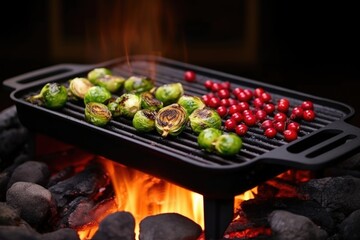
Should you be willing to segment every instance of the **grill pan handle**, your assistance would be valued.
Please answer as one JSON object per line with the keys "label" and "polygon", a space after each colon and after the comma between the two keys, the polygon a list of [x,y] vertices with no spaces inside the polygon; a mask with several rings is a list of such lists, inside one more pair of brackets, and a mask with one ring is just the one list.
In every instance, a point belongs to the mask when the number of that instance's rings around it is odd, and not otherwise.
{"label": "grill pan handle", "polygon": [[291,143],[268,153],[263,156],[265,162],[274,163],[296,168],[314,170],[324,167],[324,165],[336,160],[350,156],[360,151],[360,128],[352,125],[344,121],[336,121],[323,128],[321,131],[309,135],[293,143]]}
{"label": "grill pan handle", "polygon": [[12,90],[16,90],[33,86],[39,84],[43,83],[44,84],[53,80],[66,77],[72,75],[75,73],[83,71],[92,67],[92,65],[72,64],[59,64],[55,65],[28,72],[6,80],[3,83],[4,85]]}

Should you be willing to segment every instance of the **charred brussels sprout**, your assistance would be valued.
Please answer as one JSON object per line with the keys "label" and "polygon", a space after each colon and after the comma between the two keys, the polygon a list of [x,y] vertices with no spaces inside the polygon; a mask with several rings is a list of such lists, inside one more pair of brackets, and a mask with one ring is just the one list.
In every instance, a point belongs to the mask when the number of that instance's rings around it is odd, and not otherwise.
{"label": "charred brussels sprout", "polygon": [[175,103],[168,106],[161,108],[157,114],[155,120],[155,125],[156,129],[161,136],[165,137],[169,135],[176,136],[180,134],[184,128],[188,119],[186,111],[183,107],[176,103]]}
{"label": "charred brussels sprout", "polygon": [[119,76],[107,75],[104,76],[98,79],[96,85],[103,87],[108,90],[108,91],[113,93],[119,91],[119,88],[120,90],[122,86],[125,81],[125,79]]}
{"label": "charred brussels sprout", "polygon": [[96,68],[89,72],[87,77],[89,81],[95,85],[97,85],[97,83],[98,79],[103,77],[107,75],[112,75],[112,71],[106,68]]}
{"label": "charred brussels sprout", "polygon": [[69,81],[69,89],[70,95],[76,98],[77,99],[84,99],[84,97],[86,93],[90,88],[94,86],[88,79],[84,78],[74,78]]}
{"label": "charred brussels sprout", "polygon": [[205,107],[205,105],[203,101],[202,101],[200,97],[194,96],[184,95],[179,98],[178,103],[179,104],[186,109],[186,110],[189,116],[195,109],[200,109]]}
{"label": "charred brussels sprout", "polygon": [[112,97],[110,92],[104,88],[99,86],[94,86],[90,88],[89,88],[87,92],[85,93],[84,98],[84,103],[86,104],[90,102],[95,102],[102,103],[104,104],[108,102],[111,97]]}
{"label": "charred brussels sprout", "polygon": [[108,109],[106,105],[99,103],[93,102],[89,102],[91,103],[86,104],[85,109],[85,120],[88,122],[93,124],[97,126],[103,126],[107,124],[110,120],[112,116],[111,112]]}
{"label": "charred brussels sprout", "polygon": [[124,88],[126,92],[131,93],[140,93],[145,92],[151,90],[154,86],[152,79],[148,78],[149,77],[137,76],[132,76],[126,80],[124,84]]}
{"label": "charred brussels sprout", "polygon": [[144,109],[137,111],[134,116],[132,122],[133,125],[136,130],[142,132],[149,132],[154,130],[155,128],[155,121],[156,111],[151,110],[147,109]]}
{"label": "charred brussels sprout", "polygon": [[119,115],[128,118],[133,118],[136,112],[140,110],[141,106],[141,104],[140,97],[134,94],[129,93],[125,93],[116,99],[117,104],[118,102],[118,107]]}
{"label": "charred brussels sprout", "polygon": [[220,136],[217,140],[215,144],[215,149],[216,153],[222,156],[232,156],[237,154],[240,150],[242,146],[242,139],[237,135],[233,133],[227,133],[229,134],[224,134]]}
{"label": "charred brussels sprout", "polygon": [[215,150],[215,144],[218,138],[222,135],[222,131],[218,129],[214,128],[207,128],[200,132],[200,133],[197,139],[198,144],[200,147],[201,148],[209,152],[214,152]]}
{"label": "charred brussels sprout", "polygon": [[44,85],[39,94],[27,98],[27,102],[28,101],[35,104],[41,105],[47,108],[54,109],[60,108],[64,106],[66,104],[68,97],[68,93],[66,87],[57,83],[48,83]]}
{"label": "charred brussels sprout", "polygon": [[160,100],[156,99],[154,95],[149,92],[145,92],[140,94],[141,104],[141,108],[144,109],[154,110],[158,110],[163,107],[163,103]]}
{"label": "charred brussels sprout", "polygon": [[109,110],[112,114],[113,117],[117,117],[121,115],[120,114],[119,104],[116,100],[110,99],[109,104],[108,102],[107,106]]}
{"label": "charred brussels sprout", "polygon": [[170,105],[168,104],[176,103],[181,96],[182,96],[184,92],[183,87],[181,83],[168,83],[170,84],[165,84],[161,86],[158,87],[155,91],[155,97],[159,100],[163,102],[165,106]]}
{"label": "charred brussels sprout", "polygon": [[207,128],[213,128],[220,129],[221,125],[221,118],[217,112],[213,109],[206,107],[205,108],[199,109],[194,110],[190,116],[189,115],[190,126],[193,131],[198,134],[203,130]]}

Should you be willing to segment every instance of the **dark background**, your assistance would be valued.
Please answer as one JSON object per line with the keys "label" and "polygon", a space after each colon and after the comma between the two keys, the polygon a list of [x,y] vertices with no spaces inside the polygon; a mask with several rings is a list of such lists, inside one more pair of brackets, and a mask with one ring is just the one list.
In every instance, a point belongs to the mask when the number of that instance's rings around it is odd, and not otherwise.
{"label": "dark background", "polygon": [[[36,1],[7,1],[2,3],[2,14],[0,14],[0,81],[33,70],[61,63],[97,63],[125,55],[125,42],[129,45],[130,53],[159,53],[163,56],[277,85],[349,104],[355,108],[356,114],[350,122],[360,127],[359,70],[359,17],[355,6],[346,2],[282,1],[240,0],[218,1],[164,1],[160,0],[148,1],[97,1],[73,0],[55,1],[40,0]],[[1,88],[0,109],[12,105],[7,89]],[[131,31],[133,26],[139,31]]]}

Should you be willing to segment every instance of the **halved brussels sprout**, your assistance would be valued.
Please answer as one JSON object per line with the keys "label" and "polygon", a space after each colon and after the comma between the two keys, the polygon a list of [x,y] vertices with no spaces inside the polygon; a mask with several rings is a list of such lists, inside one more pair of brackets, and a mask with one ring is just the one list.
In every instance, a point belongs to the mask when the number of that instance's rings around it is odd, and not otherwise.
{"label": "halved brussels sprout", "polygon": [[103,126],[107,124],[111,119],[112,115],[110,111],[108,110],[107,106],[101,103],[93,102],[91,102],[85,105],[85,120],[88,122],[93,124],[97,126]]}
{"label": "halved brussels sprout", "polygon": [[240,150],[242,146],[242,139],[237,135],[233,133],[227,133],[229,134],[224,134],[220,136],[217,140],[215,144],[215,149],[216,153],[222,156],[232,156],[237,154]]}
{"label": "halved brussels sprout", "polygon": [[39,94],[30,97],[26,99],[28,101],[35,104],[41,105],[47,108],[53,109],[57,109],[62,107],[66,104],[68,97],[68,93],[66,87],[57,83],[46,83],[42,88]]}
{"label": "halved brussels sprout", "polygon": [[186,110],[183,107],[176,103],[175,103],[168,106],[161,108],[157,114],[155,120],[155,125],[156,129],[161,136],[165,137],[169,135],[176,136],[180,134],[183,130],[185,127],[187,120],[188,119]]}
{"label": "halved brussels sprout", "polygon": [[200,109],[205,107],[206,106],[200,97],[196,96],[184,95],[182,95],[179,99],[177,103],[181,105],[181,106],[185,108],[189,116],[195,109]]}
{"label": "halved brussels sprout", "polygon": [[124,84],[124,88],[126,92],[131,93],[140,93],[145,92],[151,90],[154,86],[152,79],[142,76],[132,76],[126,80]]}
{"label": "halved brussels sprout", "polygon": [[138,95],[130,93],[125,93],[116,99],[116,101],[118,104],[118,110],[120,114],[120,116],[123,116],[127,118],[133,118],[136,112],[140,110],[141,106],[141,103],[140,98]]}
{"label": "halved brussels sprout", "polygon": [[86,104],[90,102],[96,102],[106,104],[112,96],[110,92],[104,88],[99,86],[94,86],[90,88],[89,88],[87,92],[85,93],[84,98],[84,103]]}
{"label": "halved brussels sprout", "polygon": [[168,83],[170,84],[165,84],[161,86],[158,87],[155,91],[155,97],[159,100],[163,102],[165,106],[170,105],[168,104],[176,103],[178,100],[184,93],[183,87],[181,83]]}
{"label": "halved brussels sprout", "polygon": [[110,69],[104,68],[95,68],[88,73],[87,77],[89,81],[95,85],[97,85],[97,81],[98,79],[103,77],[107,75],[112,75],[112,73]]}
{"label": "halved brussels sprout", "polygon": [[217,140],[223,133],[221,130],[214,128],[207,128],[200,132],[200,133],[197,139],[198,144],[200,147],[201,148],[209,152],[214,152],[215,150],[215,144]]}
{"label": "halved brussels sprout", "polygon": [[96,82],[96,85],[101,86],[105,88],[109,91],[113,93],[119,91],[125,81],[125,80],[123,77],[110,75],[105,75],[105,76],[98,78]]}
{"label": "halved brussels sprout", "polygon": [[140,94],[141,102],[141,108],[145,109],[154,110],[158,110],[163,107],[163,103],[160,100],[156,99],[154,95],[149,92],[145,92]]}
{"label": "halved brussels sprout", "polygon": [[220,116],[219,115],[215,110],[211,108],[206,107],[201,109],[196,109],[190,114],[189,118],[190,126],[193,131],[198,134],[203,130],[207,128],[213,128],[220,129],[222,121]]}
{"label": "halved brussels sprout", "polygon": [[86,93],[89,89],[90,88],[94,86],[88,79],[84,78],[76,77],[78,78],[71,79],[69,82],[69,91],[71,95],[78,99],[84,99],[84,97]]}
{"label": "halved brussels sprout", "polygon": [[135,129],[141,132],[149,132],[155,130],[155,121],[156,111],[147,109],[143,109],[136,112],[133,118],[132,123]]}

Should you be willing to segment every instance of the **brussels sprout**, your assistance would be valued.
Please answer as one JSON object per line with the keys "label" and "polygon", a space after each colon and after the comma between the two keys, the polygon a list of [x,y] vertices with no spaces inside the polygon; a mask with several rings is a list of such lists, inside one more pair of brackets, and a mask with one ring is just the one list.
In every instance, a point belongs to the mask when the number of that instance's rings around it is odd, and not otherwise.
{"label": "brussels sprout", "polygon": [[194,96],[184,95],[180,97],[177,103],[181,105],[181,106],[185,108],[189,116],[195,109],[200,109],[205,107],[205,105],[203,101],[202,101],[200,97],[196,96]]}
{"label": "brussels sprout", "polygon": [[126,92],[131,93],[140,93],[145,92],[151,90],[154,86],[153,82],[150,78],[141,76],[132,76],[126,80],[124,84],[124,88]]}
{"label": "brussels sprout", "polygon": [[97,79],[99,80],[96,81],[96,85],[103,87],[108,90],[108,91],[113,93],[119,91],[125,81],[125,79],[119,76],[107,75],[104,76]]}
{"label": "brussels sprout", "polygon": [[224,134],[220,136],[217,140],[215,144],[215,149],[216,153],[222,156],[232,156],[237,154],[240,150],[242,146],[242,139],[237,135],[233,133],[227,133],[229,134]]}
{"label": "brussels sprout", "polygon": [[111,97],[112,97],[110,92],[104,88],[99,86],[94,86],[90,88],[89,88],[87,92],[85,93],[84,98],[84,103],[86,104],[90,102],[95,102],[102,103],[104,104],[108,102]]}
{"label": "brussels sprout", "polygon": [[168,106],[161,108],[157,114],[155,120],[155,125],[156,129],[158,132],[162,137],[166,137],[168,135],[176,136],[181,133],[185,126],[188,118],[186,110],[183,107],[176,103],[175,103]]}
{"label": "brussels sprout", "polygon": [[88,122],[93,124],[97,126],[103,126],[107,124],[110,120],[112,116],[111,112],[108,110],[107,106],[101,103],[93,102],[91,102],[85,105],[85,120]]}
{"label": "brussels sprout", "polygon": [[112,71],[106,68],[96,68],[89,72],[87,77],[89,81],[95,85],[97,85],[97,81],[98,79],[103,77],[107,75],[112,75]]}
{"label": "brussels sprout", "polygon": [[66,104],[68,97],[68,93],[66,87],[57,83],[48,83],[44,85],[39,94],[30,97],[26,99],[28,101],[35,104],[41,105],[47,108],[54,109],[60,108],[64,106]]}
{"label": "brussels sprout", "polygon": [[118,104],[118,110],[120,114],[120,116],[123,116],[127,118],[133,118],[136,112],[140,110],[141,106],[141,104],[140,97],[134,94],[130,93],[124,93],[124,94],[117,98],[116,101]]}
{"label": "brussels sprout", "polygon": [[181,83],[168,83],[170,84],[165,84],[161,86],[158,87],[155,91],[155,97],[159,100],[163,102],[165,106],[170,105],[168,104],[176,103],[181,96],[182,96],[184,92],[183,87]]}
{"label": "brussels sprout", "polygon": [[211,108],[206,107],[201,109],[196,109],[189,115],[190,126],[193,131],[198,134],[203,130],[207,128],[213,128],[220,129],[222,121],[220,116],[219,115],[215,110]]}
{"label": "brussels sprout", "polygon": [[85,94],[89,89],[90,88],[94,86],[88,79],[84,78],[78,78],[80,77],[72,79],[69,82],[69,91],[71,95],[78,99],[84,99]]}
{"label": "brussels sprout", "polygon": [[110,99],[108,104],[107,105],[107,106],[113,117],[117,117],[121,115],[120,114],[119,104],[116,100]]}
{"label": "brussels sprout", "polygon": [[154,97],[154,95],[149,92],[145,92],[140,94],[141,102],[141,108],[146,109],[154,110],[158,110],[163,107],[163,103],[159,100]]}
{"label": "brussels sprout", "polygon": [[214,152],[215,150],[215,144],[218,138],[222,135],[222,131],[218,129],[214,128],[207,128],[200,132],[200,133],[197,139],[198,144],[200,147],[201,148],[209,152]]}
{"label": "brussels sprout", "polygon": [[133,118],[132,123],[135,129],[141,132],[149,132],[154,130],[155,128],[155,121],[156,111],[147,109],[143,109],[136,112]]}

